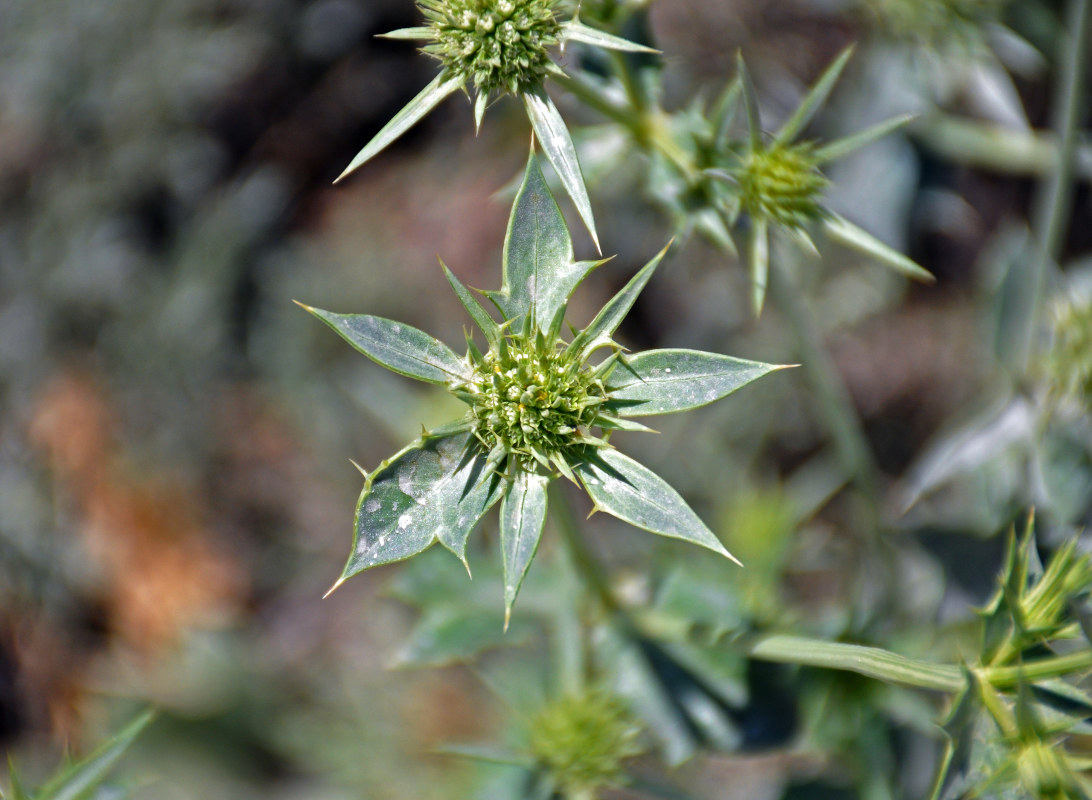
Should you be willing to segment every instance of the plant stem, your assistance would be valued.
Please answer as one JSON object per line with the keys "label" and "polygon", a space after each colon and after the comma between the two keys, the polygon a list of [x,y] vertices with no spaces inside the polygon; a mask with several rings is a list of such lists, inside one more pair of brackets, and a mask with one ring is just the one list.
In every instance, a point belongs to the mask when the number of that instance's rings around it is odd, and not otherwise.
{"label": "plant stem", "polygon": [[587,588],[599,601],[606,611],[613,615],[621,611],[621,607],[612,594],[605,574],[583,540],[567,493],[559,485],[561,481],[554,481],[550,488],[552,497],[550,505],[555,511],[555,518],[558,522],[563,543],[574,569],[583,580]]}
{"label": "plant stem", "polygon": [[[953,693],[965,689],[966,683],[963,671],[958,666],[934,663],[899,655],[880,648],[783,635],[765,635],[742,641],[742,651],[750,657],[759,660],[849,671],[880,680],[894,685]],[[1016,666],[988,667],[974,670],[982,682],[999,689],[1061,677],[1092,668],[1092,649],[1085,649],[1078,652],[1024,663]]]}
{"label": "plant stem", "polygon": [[1092,16],[1089,11],[1089,0],[1069,0],[1066,11],[1065,28],[1068,34],[1061,47],[1061,74],[1053,101],[1054,117],[1052,126],[1058,143],[1054,170],[1036,197],[1033,216],[1033,229],[1036,241],[1034,257],[1029,262],[1029,273],[1026,277],[1026,300],[1017,317],[1022,335],[1015,346],[1020,349],[1012,355],[1014,364],[1026,372],[1041,319],[1045,275],[1051,265],[1059,262],[1064,237],[1071,215],[1075,158],[1084,87],[1085,67],[1088,43],[1092,36]]}
{"label": "plant stem", "polygon": [[826,349],[821,346],[823,336],[809,308],[801,300],[795,287],[783,267],[778,267],[775,262],[770,277],[769,290],[772,301],[782,312],[794,335],[804,371],[813,387],[819,411],[833,440],[838,461],[844,471],[865,494],[878,517],[875,505],[878,492],[876,481],[878,469],[845,385],[840,380],[836,365]]}
{"label": "plant stem", "polygon": [[947,692],[956,692],[964,688],[965,681],[959,667],[932,663],[899,655],[879,648],[818,640],[795,636],[769,635],[759,637],[744,643],[743,651],[749,656],[759,660],[849,671],[896,685]]}

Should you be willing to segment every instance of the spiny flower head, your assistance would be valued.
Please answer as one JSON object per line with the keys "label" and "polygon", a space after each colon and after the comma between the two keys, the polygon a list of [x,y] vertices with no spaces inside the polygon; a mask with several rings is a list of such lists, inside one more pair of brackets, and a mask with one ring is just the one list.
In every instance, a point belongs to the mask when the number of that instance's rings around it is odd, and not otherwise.
{"label": "spiny flower head", "polygon": [[540,85],[544,79],[550,61],[548,49],[558,43],[561,28],[551,0],[422,0],[419,4],[433,34],[434,41],[424,47],[424,51],[438,58],[449,75],[471,80],[479,92],[501,91],[516,94]]}
{"label": "spiny flower head", "polygon": [[815,148],[809,141],[795,144],[777,144],[756,149],[746,154],[736,173],[740,188],[742,208],[752,216],[762,216],[774,223],[789,228],[799,228],[808,222],[820,219],[824,214],[821,204],[821,193],[830,183],[819,171]]}
{"label": "spiny flower head", "polygon": [[[478,330],[467,334],[467,353],[462,357],[423,331],[385,318],[308,309],[363,353],[390,370],[445,388],[469,407],[465,415],[449,424],[428,432],[367,475],[355,515],[353,550],[337,585],[364,569],[411,557],[439,541],[464,561],[469,533],[494,504],[500,503],[500,541],[504,563],[506,620],[545,526],[548,482],[560,476],[584,488],[596,509],[654,533],[688,541],[733,558],[682,497],[655,473],[615,449],[607,438],[615,431],[648,431],[632,417],[682,411],[711,403],[778,367],[700,351],[667,349],[628,354],[612,337],[664,256],[666,248],[637,272],[584,329],[574,330],[568,342],[561,335],[569,297],[585,277],[602,262],[574,261],[571,237],[533,154],[512,211],[504,249],[501,289],[479,293],[492,301],[500,320],[444,266],[445,276]],[[486,340],[484,352],[473,339],[478,334]]]}
{"label": "spiny flower head", "polygon": [[574,462],[579,456],[579,448],[602,441],[590,435],[593,425],[600,424],[599,415],[607,398],[603,377],[610,367],[594,369],[578,360],[564,342],[540,331],[530,335],[507,335],[500,339],[498,348],[480,356],[472,351],[473,376],[460,397],[470,404],[474,418],[474,434],[489,452],[499,447],[520,468],[533,472],[539,464],[549,472],[557,472],[554,464]]}
{"label": "spiny flower head", "polygon": [[625,778],[623,767],[625,760],[639,755],[643,749],[638,741],[639,729],[631,719],[624,704],[617,698],[605,692],[590,692],[563,696],[543,706],[532,719],[530,725],[530,750],[544,771],[551,776],[566,797],[622,784]]}

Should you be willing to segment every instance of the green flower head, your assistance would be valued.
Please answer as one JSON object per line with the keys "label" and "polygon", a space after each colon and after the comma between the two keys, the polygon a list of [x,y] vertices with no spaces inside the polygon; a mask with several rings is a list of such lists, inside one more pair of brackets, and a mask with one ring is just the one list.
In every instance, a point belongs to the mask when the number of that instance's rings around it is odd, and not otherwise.
{"label": "green flower head", "polygon": [[624,761],[642,754],[638,727],[630,717],[624,704],[617,698],[605,692],[587,692],[580,694],[565,695],[544,705],[530,720],[530,749],[539,767],[565,797],[585,796],[599,789],[620,785],[625,782]]}
{"label": "green flower head", "polygon": [[549,49],[558,43],[561,29],[551,0],[421,0],[420,7],[432,33],[432,42],[424,47],[424,51],[440,59],[447,75],[470,80],[479,92],[487,93],[498,91],[514,94],[533,89],[543,83],[550,62]]}
{"label": "green flower head", "polygon": [[633,417],[686,410],[710,403],[779,367],[691,350],[654,350],[630,355],[611,338],[665,253],[653,257],[603,308],[586,328],[562,337],[567,300],[586,275],[602,262],[574,261],[571,237],[533,155],[513,208],[505,243],[501,289],[482,293],[502,315],[499,322],[445,265],[448,280],[489,347],[483,351],[468,333],[466,355],[461,356],[419,329],[370,315],[339,314],[308,308],[359,350],[387,369],[444,387],[468,406],[465,415],[440,429],[430,431],[368,475],[357,506],[353,550],[339,583],[364,569],[410,557],[439,541],[465,562],[466,540],[480,519],[499,501],[507,612],[511,607],[540,539],[546,514],[548,482],[560,476],[584,487],[596,508],[656,534],[687,540],[731,557],[717,538],[670,486],[648,469],[614,449],[609,440],[613,431],[648,431]]}
{"label": "green flower head", "polygon": [[479,128],[493,93],[518,95],[523,101],[532,128],[598,248],[598,240],[590,202],[573,141],[562,116],[543,87],[549,74],[565,74],[550,58],[551,48],[572,42],[630,52],[655,52],[648,48],[587,26],[576,19],[560,21],[555,0],[418,0],[427,25],[391,31],[384,37],[425,42],[422,51],[438,59],[442,66],[440,74],[386,124],[354,158],[337,179],[341,180],[389,145],[446,98],[459,91],[475,90],[475,122]]}
{"label": "green flower head", "polygon": [[807,231],[810,225],[820,226],[828,238],[859,251],[916,280],[933,281],[933,275],[910,259],[824,206],[822,193],[830,183],[819,168],[905,125],[909,117],[897,117],[843,138],[822,144],[798,140],[831,93],[853,52],[848,47],[823,73],[790,116],[775,133],[768,135],[763,130],[755,88],[742,58],[738,59],[738,75],[721,104],[725,113],[733,110],[739,97],[746,112],[747,136],[743,142],[726,144],[721,167],[705,171],[709,176],[728,182],[733,189],[724,210],[733,224],[739,210],[749,217],[748,257],[752,283],[752,301],[757,314],[764,304],[769,266],[769,238],[772,227],[786,231],[809,251],[818,252]]}

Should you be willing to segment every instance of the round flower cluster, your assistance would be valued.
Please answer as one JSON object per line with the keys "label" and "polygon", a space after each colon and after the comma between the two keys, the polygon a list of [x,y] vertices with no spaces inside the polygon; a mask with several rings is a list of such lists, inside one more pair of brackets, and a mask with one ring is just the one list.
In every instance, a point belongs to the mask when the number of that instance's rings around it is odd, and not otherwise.
{"label": "round flower cluster", "polygon": [[830,182],[817,170],[817,159],[809,142],[790,145],[775,145],[769,148],[758,149],[746,155],[741,165],[735,172],[740,187],[742,208],[754,217],[762,216],[779,225],[790,228],[797,228],[824,215],[820,205],[821,194]]}
{"label": "round flower cluster", "polygon": [[599,789],[624,783],[623,761],[641,754],[639,730],[629,717],[625,707],[617,698],[602,692],[564,696],[547,704],[532,719],[530,729],[530,749],[541,766],[556,782],[566,797]]}
{"label": "round flower cluster", "polygon": [[534,471],[536,462],[553,472],[548,460],[552,454],[564,455],[583,444],[607,395],[602,381],[569,355],[559,343],[547,344],[541,335],[504,339],[498,351],[490,351],[474,364],[474,378],[467,387],[476,421],[475,434],[487,450],[491,451],[501,443],[509,455],[517,458],[522,469]]}
{"label": "round flower cluster", "polygon": [[541,85],[550,62],[548,48],[557,44],[560,25],[554,14],[553,0],[420,0],[419,5],[433,33],[433,42],[425,47],[424,51],[438,58],[449,75],[471,80],[480,92],[502,91],[517,94]]}
{"label": "round flower cluster", "polygon": [[1092,294],[1072,297],[1056,305],[1053,312],[1051,346],[1040,368],[1045,375],[1052,393],[1057,397],[1072,400],[1087,408],[1092,408]]}

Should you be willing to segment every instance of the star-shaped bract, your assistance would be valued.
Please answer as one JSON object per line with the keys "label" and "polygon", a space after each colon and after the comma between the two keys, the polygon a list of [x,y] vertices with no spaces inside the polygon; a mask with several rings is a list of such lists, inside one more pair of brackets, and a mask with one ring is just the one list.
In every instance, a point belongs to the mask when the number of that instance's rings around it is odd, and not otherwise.
{"label": "star-shaped bract", "polygon": [[427,21],[425,26],[401,29],[383,35],[388,38],[427,42],[422,51],[441,61],[441,73],[400,111],[361,149],[337,180],[346,177],[405,132],[449,95],[474,88],[475,122],[479,128],[490,98],[497,93],[521,97],[536,137],[599,249],[599,245],[592,210],[572,138],[560,113],[543,87],[548,74],[564,72],[550,59],[550,48],[576,42],[628,52],[655,52],[649,48],[589,27],[575,18],[561,23],[557,17],[555,0],[420,0],[418,4]]}
{"label": "star-shaped bract", "polygon": [[[662,478],[613,447],[608,440],[614,430],[648,431],[634,417],[682,411],[709,403],[780,367],[682,348],[629,354],[611,338],[665,254],[656,255],[605,305],[588,326],[564,341],[561,331],[569,297],[586,275],[602,262],[575,261],[569,232],[532,152],[509,222],[503,257],[503,278],[500,290],[485,293],[503,317],[498,322],[445,265],[445,275],[489,346],[483,353],[469,333],[464,357],[417,328],[371,315],[339,314],[308,308],[365,355],[396,373],[446,387],[470,408],[464,417],[424,435],[368,474],[356,508],[353,549],[338,584],[365,569],[411,557],[438,541],[465,562],[468,534],[491,507],[499,502],[507,616],[539,543],[547,511],[547,484],[562,476],[584,487],[595,508],[651,532],[696,543],[735,560],[683,499]],[[588,358],[601,348],[610,351],[595,364]]]}

